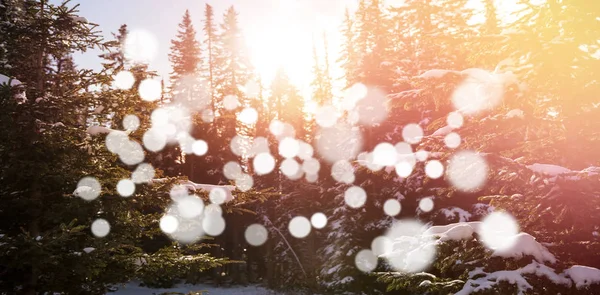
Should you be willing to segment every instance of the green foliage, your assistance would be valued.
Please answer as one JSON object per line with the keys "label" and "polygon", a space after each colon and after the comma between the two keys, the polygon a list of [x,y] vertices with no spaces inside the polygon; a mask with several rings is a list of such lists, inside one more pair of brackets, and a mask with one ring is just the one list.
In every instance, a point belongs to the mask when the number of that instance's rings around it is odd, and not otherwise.
{"label": "green foliage", "polygon": [[[168,288],[179,282],[180,280],[184,280],[189,283],[198,283],[198,278],[200,274],[212,268],[218,267],[229,262],[225,259],[212,257],[208,254],[197,253],[200,248],[197,244],[191,248],[187,247],[183,249],[174,244],[169,247],[163,247],[158,251],[149,255],[144,255],[138,259],[140,266],[138,273],[138,277],[141,281],[143,285],[154,288]],[[187,253],[195,253],[192,255],[184,255]]]}

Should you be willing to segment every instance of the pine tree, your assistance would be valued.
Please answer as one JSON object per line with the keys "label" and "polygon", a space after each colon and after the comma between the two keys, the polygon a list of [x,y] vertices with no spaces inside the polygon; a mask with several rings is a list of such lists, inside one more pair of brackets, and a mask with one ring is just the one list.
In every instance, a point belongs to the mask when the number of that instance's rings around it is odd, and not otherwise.
{"label": "pine tree", "polygon": [[[139,115],[142,127],[128,136],[133,141],[140,141],[142,129],[147,126],[149,115],[138,108],[153,108],[152,103],[143,103],[137,92],[138,83],[130,90],[110,89],[114,73],[125,65],[118,62],[108,63],[100,73],[77,67],[69,57],[85,49],[114,49],[119,47],[118,42],[102,42],[94,26],[76,15],[76,7],[48,4],[43,1],[32,1],[24,4],[2,3],[10,8],[23,4],[27,7],[8,22],[3,22],[1,31],[13,38],[18,31],[23,38],[18,42],[10,42],[5,48],[9,53],[4,71],[33,85],[23,84],[17,88],[26,92],[27,101],[20,102],[10,98],[14,89],[0,89],[0,102],[5,111],[0,120],[10,130],[1,134],[2,141],[1,156],[11,168],[1,171],[2,189],[0,193],[5,208],[0,215],[2,221],[0,255],[3,277],[0,287],[4,292],[29,294],[54,293],[77,294],[105,294],[112,285],[140,278],[149,284],[169,284],[190,274],[220,265],[224,260],[201,255],[191,263],[180,260],[182,254],[198,254],[203,244],[187,247],[172,244],[166,240],[161,245],[167,247],[156,253],[156,249],[148,251],[143,239],[161,236],[157,222],[170,199],[167,193],[172,182],[168,181],[161,185],[138,184],[135,188],[135,195],[129,198],[121,197],[116,188],[118,181],[133,178],[131,165],[117,162],[118,157],[106,150],[105,138],[100,135],[111,130],[97,125],[119,128],[124,115],[134,113]],[[98,218],[106,219],[111,228],[108,237],[96,238],[89,232],[91,223]],[[11,66],[27,63],[41,56],[44,72],[24,72]],[[169,273],[170,277],[156,276],[168,260],[181,262],[180,266]],[[80,186],[77,181],[87,176],[96,177],[99,187],[92,181]],[[141,78],[151,76],[139,69],[134,74]],[[114,58],[120,56],[113,51],[102,55]],[[136,262],[145,258],[146,262],[136,266]],[[101,85],[95,91],[89,85]],[[44,26],[30,26],[36,22]]]}
{"label": "pine tree", "polygon": [[200,47],[199,43],[196,39],[196,32],[193,26],[189,12],[187,9],[179,26],[178,33],[176,39],[171,40],[171,52],[169,55],[169,59],[172,64],[173,71],[171,74],[171,81],[175,90],[180,86],[180,81],[181,79],[191,75],[197,75],[200,64]]}
{"label": "pine tree", "polygon": [[218,35],[216,29],[216,25],[214,19],[214,14],[212,6],[206,3],[205,8],[205,16],[203,30],[205,34],[206,56],[206,62],[204,63],[206,68],[205,71],[208,75],[208,79],[210,87],[212,109],[215,110],[216,107],[215,102],[215,86],[216,65],[215,54],[217,54],[218,49],[215,47],[218,43],[217,39]]}
{"label": "pine tree", "polygon": [[351,17],[348,9],[346,7],[344,22],[341,29],[341,32],[344,37],[344,42],[340,53],[337,62],[341,63],[341,67],[344,71],[344,74],[346,82],[346,88],[351,86],[358,82],[360,82],[356,76],[354,71],[356,70],[358,61],[357,60],[355,42],[355,22]]}
{"label": "pine tree", "polygon": [[[18,14],[9,16],[2,25],[3,40],[13,40],[6,43],[7,61],[2,71],[21,80],[28,99],[19,105],[3,91],[1,102],[5,111],[0,119],[9,130],[2,133],[2,157],[9,168],[2,170],[2,197],[5,210],[2,210],[2,260],[4,280],[0,286],[4,292],[30,294],[54,292],[104,294],[108,285],[130,279],[126,258],[120,255],[110,255],[110,251],[124,251],[116,242],[98,240],[86,232],[101,206],[96,202],[86,202],[73,195],[76,181],[87,174],[99,177],[121,173],[103,171],[99,166],[108,162],[94,160],[82,143],[85,136],[78,123],[75,110],[88,107],[92,96],[87,93],[87,84],[99,81],[99,76],[90,72],[76,71],[68,56],[77,50],[102,47],[101,39],[94,31],[94,25],[84,23],[77,18],[76,9],[63,4],[57,6],[41,1],[29,1],[20,3],[4,2],[2,6],[10,10],[21,7]],[[86,247],[103,248],[84,257],[79,256]],[[114,190],[105,187],[105,195]],[[117,241],[123,236],[118,232],[115,236]],[[33,65],[27,68],[18,67],[25,64]],[[112,271],[105,271],[108,264]]]}

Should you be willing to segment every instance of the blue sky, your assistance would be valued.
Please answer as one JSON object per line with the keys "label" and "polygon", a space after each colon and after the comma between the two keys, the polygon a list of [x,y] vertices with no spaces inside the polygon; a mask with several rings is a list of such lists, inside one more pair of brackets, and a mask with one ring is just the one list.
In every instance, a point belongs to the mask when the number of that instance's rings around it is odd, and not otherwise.
{"label": "blue sky", "polygon": [[[184,0],[161,1],[157,0],[74,0],[71,4],[79,4],[80,15],[97,24],[107,40],[112,39],[111,32],[116,32],[121,24],[127,24],[130,30],[142,29],[152,33],[158,41],[158,52],[156,58],[150,62],[150,67],[166,77],[171,70],[167,55],[169,51],[170,41],[175,36],[178,24],[187,8],[189,10],[200,38],[205,2],[213,6],[216,19],[220,22],[222,15],[229,6],[234,5],[239,14],[239,20],[247,40],[247,45],[255,65],[263,78],[268,81],[277,67],[281,65],[288,71],[291,78],[301,89],[306,90],[310,81],[310,72],[312,65],[312,41],[314,37],[319,46],[323,45],[320,37],[326,32],[329,40],[332,67],[339,50],[340,37],[338,32],[346,6],[354,7],[357,1],[353,0],[214,0],[210,1]],[[90,68],[99,68],[100,59],[96,58],[97,52],[91,52],[76,56],[76,61],[80,66]],[[52,0],[54,4],[61,0]]]}

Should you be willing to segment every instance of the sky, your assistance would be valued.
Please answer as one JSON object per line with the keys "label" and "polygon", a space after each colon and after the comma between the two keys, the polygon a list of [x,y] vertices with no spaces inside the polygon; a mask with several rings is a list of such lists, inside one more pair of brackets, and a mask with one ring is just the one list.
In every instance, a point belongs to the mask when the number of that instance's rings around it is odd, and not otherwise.
{"label": "sky", "polygon": [[[160,75],[167,77],[172,68],[168,60],[170,40],[174,38],[185,10],[189,9],[199,40],[203,38],[201,29],[203,24],[205,3],[210,4],[214,9],[216,19],[220,24],[224,11],[233,4],[238,12],[240,25],[246,38],[246,44],[255,67],[264,81],[270,81],[277,68],[281,66],[287,71],[293,83],[301,89],[304,94],[308,93],[313,62],[312,52],[313,38],[317,44],[318,52],[322,56],[323,46],[322,37],[325,31],[328,37],[330,62],[334,78],[341,76],[341,72],[335,62],[342,41],[339,32],[346,7],[354,9],[358,1],[354,0],[211,0],[204,1],[194,0],[174,0],[170,1],[148,0],[73,0],[71,4],[79,4],[79,15],[87,18],[89,22],[97,24],[106,40],[112,40],[112,33],[117,31],[121,24],[127,24],[130,31],[143,30],[153,35],[157,41],[158,47],[156,55],[150,62],[150,68],[158,71]],[[94,51],[74,56],[80,67],[99,69],[101,60],[97,57],[98,52]],[[61,0],[52,0],[54,4]]]}
{"label": "sky", "polygon": [[[292,81],[307,99],[310,94],[310,82],[312,78],[313,54],[313,44],[316,43],[318,54],[323,58],[323,34],[327,36],[329,48],[329,63],[334,81],[334,87],[341,88],[343,73],[336,61],[343,41],[340,32],[346,7],[353,13],[359,0],[173,0],[169,1],[153,0],[72,0],[71,5],[79,4],[79,15],[98,25],[106,40],[113,40],[112,33],[117,31],[122,24],[127,24],[130,31],[142,30],[150,34],[156,41],[157,51],[150,63],[150,68],[157,71],[167,82],[171,67],[168,57],[170,42],[176,35],[179,23],[188,8],[200,41],[204,39],[202,30],[205,4],[213,6],[216,20],[219,24],[227,8],[233,5],[239,14],[238,19],[246,40],[246,44],[253,64],[264,83],[268,85],[278,67],[283,67]],[[94,51],[75,55],[75,60],[81,67],[99,69],[101,60],[97,57],[99,52]],[[514,10],[515,0],[494,0],[501,13]],[[405,0],[384,0],[384,5],[399,6]],[[468,6],[477,10],[481,4],[481,0],[470,0]],[[52,3],[58,4],[63,0],[51,0]]]}

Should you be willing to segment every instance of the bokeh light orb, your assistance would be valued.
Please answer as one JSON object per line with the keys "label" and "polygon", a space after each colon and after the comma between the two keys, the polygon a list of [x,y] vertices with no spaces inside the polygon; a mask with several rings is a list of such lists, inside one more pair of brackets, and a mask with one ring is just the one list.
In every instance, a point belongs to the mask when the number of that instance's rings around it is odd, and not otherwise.
{"label": "bokeh light orb", "polygon": [[95,177],[87,176],[81,179],[78,183],[74,195],[75,195],[87,201],[91,201],[95,199],[100,195],[101,191],[101,184]]}
{"label": "bokeh light orb", "polygon": [[138,91],[141,98],[146,101],[155,101],[161,98],[162,94],[162,86],[160,81],[153,79],[145,79],[140,83]]}
{"label": "bokeh light orb", "polygon": [[344,196],[345,203],[350,207],[355,209],[361,207],[366,203],[367,195],[364,189],[358,186],[352,186],[345,191]]}
{"label": "bokeh light orb", "polygon": [[134,29],[129,32],[125,41],[123,45],[123,50],[125,58],[136,63],[147,63],[155,58],[158,52],[158,40],[153,34],[148,31],[139,29]]}
{"label": "bokeh light orb", "polygon": [[434,204],[433,199],[430,197],[426,197],[419,200],[419,209],[423,212],[429,212],[433,210]]}
{"label": "bokeh light orb", "polygon": [[473,151],[462,151],[453,155],[448,162],[447,167],[446,176],[452,186],[461,191],[466,192],[475,192],[481,189],[485,184],[488,177],[489,169],[486,161],[482,155]]}
{"label": "bokeh light orb", "polygon": [[364,249],[360,251],[359,251],[355,257],[355,264],[358,269],[363,272],[367,273],[373,271],[377,266],[378,258],[374,255],[372,251],[368,249]]}
{"label": "bokeh light orb", "polygon": [[434,260],[436,255],[436,249],[433,236],[428,235],[424,235],[426,228],[424,224],[416,220],[400,220],[393,223],[384,236],[392,242],[392,249],[386,252],[383,256],[391,267],[398,271],[406,273],[414,273],[423,271],[429,267]]}
{"label": "bokeh light orb", "polygon": [[321,229],[325,227],[327,224],[327,220],[328,222],[326,215],[320,212],[316,213],[315,213],[312,215],[310,220],[313,227],[317,229]]}
{"label": "bokeh light orb", "polygon": [[259,224],[252,224],[245,230],[245,234],[244,235],[247,242],[249,244],[253,246],[260,246],[264,244],[267,240],[268,236],[268,232],[267,230],[263,225]]}
{"label": "bokeh light orb", "polygon": [[128,90],[132,88],[135,82],[135,78],[133,74],[129,71],[124,70],[119,72],[114,76],[114,85],[117,89],[124,90]]}
{"label": "bokeh light orb", "polygon": [[95,220],[94,220],[91,226],[91,231],[93,235],[99,238],[100,238],[104,237],[108,235],[110,231],[110,225],[108,221],[104,219],[100,218],[99,218]]}
{"label": "bokeh light orb", "polygon": [[393,217],[399,214],[401,210],[401,205],[399,201],[395,199],[388,199],[384,204],[383,208],[386,215]]}
{"label": "bokeh light orb", "polygon": [[159,224],[159,226],[162,231],[167,234],[171,234],[175,232],[179,226],[179,222],[177,218],[173,216],[169,215],[165,215],[160,219]]}
{"label": "bokeh light orb", "polygon": [[303,238],[307,237],[310,233],[311,229],[311,224],[309,220],[305,217],[301,216],[297,216],[293,218],[292,218],[290,222],[289,221],[288,229],[291,235],[297,238]]}
{"label": "bokeh light orb", "polygon": [[444,170],[443,164],[440,161],[436,160],[431,160],[426,163],[425,168],[425,172],[428,177],[432,179],[436,179],[440,178],[443,174]]}
{"label": "bokeh light orb", "polygon": [[505,212],[497,211],[488,215],[483,219],[478,232],[484,245],[490,249],[500,251],[507,250],[511,248],[515,245],[519,231],[519,225],[513,216]]}
{"label": "bokeh light orb", "polygon": [[124,197],[129,197],[134,194],[135,190],[135,184],[132,180],[128,179],[121,179],[117,184],[116,188],[119,195],[123,196]]}
{"label": "bokeh light orb", "polygon": [[275,159],[271,154],[267,152],[268,153],[260,153],[255,156],[253,160],[253,164],[254,170],[258,175],[264,175],[270,173],[274,170],[276,164]]}

